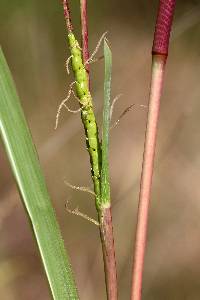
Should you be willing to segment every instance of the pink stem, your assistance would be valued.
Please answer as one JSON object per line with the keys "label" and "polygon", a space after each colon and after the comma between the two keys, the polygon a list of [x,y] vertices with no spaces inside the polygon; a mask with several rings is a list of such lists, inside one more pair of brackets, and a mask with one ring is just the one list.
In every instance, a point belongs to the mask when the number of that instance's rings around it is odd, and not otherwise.
{"label": "pink stem", "polygon": [[162,91],[165,65],[167,59],[170,35],[176,0],[160,0],[156,25],[155,30],[152,52],[152,71],[150,91],[148,116],[147,120],[145,142],[144,149],[142,170],[140,188],[139,203],[137,221],[135,245],[133,270],[132,275],[131,300],[141,300],[142,292],[142,284],[146,243],[150,199],[152,182],[154,159],[155,153],[156,141],[159,113],[161,95]]}
{"label": "pink stem", "polygon": [[157,130],[159,113],[160,101],[163,83],[164,70],[165,66],[165,61],[162,56],[156,55],[153,57],[152,68],[152,79],[151,84],[148,117],[146,131],[145,143],[144,150],[143,158],[142,173],[140,187],[139,204],[137,222],[136,238],[135,245],[134,262],[132,282],[131,300],[141,300],[141,295],[142,281],[146,243],[147,227],[149,206],[152,181],[153,167],[156,139]]}

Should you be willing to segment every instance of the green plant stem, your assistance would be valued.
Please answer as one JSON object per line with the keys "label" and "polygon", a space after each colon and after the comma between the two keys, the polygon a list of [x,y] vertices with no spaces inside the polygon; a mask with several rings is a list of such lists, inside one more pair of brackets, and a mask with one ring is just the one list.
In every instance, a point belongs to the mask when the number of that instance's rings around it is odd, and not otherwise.
{"label": "green plant stem", "polygon": [[94,190],[96,197],[95,201],[100,225],[100,233],[104,262],[104,266],[106,282],[107,298],[110,300],[117,300],[117,282],[115,256],[112,223],[110,204],[110,193],[108,173],[108,150],[109,116],[111,72],[111,53],[106,45],[104,48],[107,54],[105,73],[106,76],[104,89],[106,108],[104,116],[104,129],[102,145],[102,150],[101,148],[99,140],[97,124],[93,108],[93,102],[89,87],[89,80],[85,64],[86,57],[88,54],[88,37],[85,33],[87,21],[85,19],[87,16],[85,12],[86,1],[82,1],[81,4],[82,24],[84,24],[84,28],[82,30],[82,45],[84,45],[83,57],[79,44],[74,35],[72,29],[69,6],[67,0],[63,0],[64,15],[68,32],[68,42],[71,56],[72,68],[74,73],[76,88],[76,92],[81,108],[81,115],[82,121],[85,131],[87,149],[89,153],[91,166],[91,172],[94,185]]}

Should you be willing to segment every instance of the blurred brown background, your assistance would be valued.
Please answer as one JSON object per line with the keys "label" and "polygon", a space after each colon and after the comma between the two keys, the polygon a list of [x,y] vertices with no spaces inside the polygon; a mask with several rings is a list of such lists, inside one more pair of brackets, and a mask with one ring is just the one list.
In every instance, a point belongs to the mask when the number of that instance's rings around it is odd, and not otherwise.
{"label": "blurred brown background", "polygon": [[[17,87],[39,154],[49,189],[71,260],[80,294],[82,300],[105,299],[105,292],[101,251],[98,229],[92,224],[66,212],[64,206],[68,198],[73,208],[77,206],[91,217],[96,217],[93,199],[87,194],[69,189],[64,183],[64,179],[75,185],[84,186],[91,186],[89,161],[85,146],[82,125],[78,114],[71,114],[63,110],[58,129],[54,130],[56,110],[60,102],[66,95],[72,78],[66,74],[65,61],[69,55],[66,44],[66,38],[61,1],[19,0],[8,1],[0,0],[0,41],[14,77]],[[200,171],[200,132],[199,128],[200,102],[200,1],[191,0],[185,1],[178,1],[162,100],[152,197],[144,278],[143,300],[200,300],[200,191],[199,187]],[[112,96],[123,92],[123,96],[116,106],[113,120],[117,119],[122,110],[132,103],[147,104],[149,86],[153,29],[158,1],[132,0],[95,1],[89,0],[89,18],[90,50],[94,49],[98,40],[103,32],[109,30],[109,39],[113,53],[113,73]],[[0,151],[0,237],[0,300],[41,300],[50,299],[48,287],[27,217],[17,192],[2,145]],[[110,158],[114,224],[120,293],[120,299],[129,299],[133,243],[146,118],[146,109],[136,106],[111,133]],[[103,61],[91,65],[92,88],[99,124],[101,124],[101,111],[103,92]],[[79,35],[79,0],[72,0],[71,4],[74,26]],[[75,100],[70,99],[71,107],[77,107]]]}

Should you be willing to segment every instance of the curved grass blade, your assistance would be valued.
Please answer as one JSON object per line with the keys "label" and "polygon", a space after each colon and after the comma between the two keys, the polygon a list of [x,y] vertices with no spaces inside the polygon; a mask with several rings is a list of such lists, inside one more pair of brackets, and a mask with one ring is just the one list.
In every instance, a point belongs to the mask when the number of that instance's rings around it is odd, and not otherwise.
{"label": "curved grass blade", "polygon": [[65,299],[74,300],[78,299],[77,291],[75,285],[71,268],[64,246],[60,231],[56,219],[53,208],[50,201],[45,182],[43,177],[35,148],[19,101],[12,78],[1,48],[0,49],[0,134],[4,144],[12,169],[15,178],[25,206],[29,216],[41,255],[42,260],[46,273],[54,300],[58,300]]}
{"label": "curved grass blade", "polygon": [[104,205],[110,203],[110,195],[109,174],[108,158],[109,146],[109,142],[110,120],[110,100],[111,88],[112,58],[112,54],[110,49],[105,39],[104,40],[104,48],[105,68],[104,89],[104,98],[103,119],[103,123],[102,144],[102,159],[101,180],[101,201],[102,205]]}

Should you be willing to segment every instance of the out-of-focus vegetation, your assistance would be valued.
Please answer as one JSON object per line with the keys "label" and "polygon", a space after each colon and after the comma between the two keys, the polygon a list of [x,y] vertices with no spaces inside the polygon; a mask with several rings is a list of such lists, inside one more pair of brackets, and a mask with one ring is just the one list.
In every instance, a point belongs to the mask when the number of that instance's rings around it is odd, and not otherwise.
{"label": "out-of-focus vegetation", "polygon": [[[2,0],[0,4],[0,42],[6,56],[15,79],[25,112],[29,122],[45,173],[49,189],[72,261],[81,299],[105,299],[104,288],[103,267],[98,230],[95,226],[77,217],[68,214],[63,207],[69,198],[72,207],[79,205],[80,210],[95,218],[94,202],[87,194],[70,190],[64,183],[64,179],[75,185],[87,186],[91,184],[90,179],[89,164],[82,127],[79,115],[62,112],[60,126],[54,131],[55,117],[58,104],[66,95],[72,78],[66,74],[65,61],[68,56],[62,6],[60,1],[32,1],[18,0],[9,1]],[[199,269],[200,249],[199,235],[200,229],[200,194],[199,190],[200,166],[200,136],[199,125],[200,103],[200,87],[199,83],[200,69],[199,59],[200,51],[200,1],[178,1],[162,100],[159,132],[156,159],[145,270],[144,300],[182,299],[195,300],[200,298]],[[129,0],[95,1],[89,0],[89,17],[90,49],[93,49],[102,33],[108,30],[113,54],[113,78],[112,95],[124,93],[115,110],[113,118],[117,118],[122,110],[131,103],[146,104],[148,97],[151,57],[151,48],[157,1],[133,1]],[[49,292],[36,246],[32,238],[32,233],[16,189],[3,148],[0,147],[0,225],[1,235],[0,258],[0,290],[1,300],[50,299]],[[146,115],[145,109],[136,107],[111,132],[110,155],[113,209],[120,289],[120,299],[128,299],[130,284],[132,242],[137,204]],[[92,91],[99,121],[103,97],[103,62],[91,65]],[[76,32],[79,32],[79,0],[72,1],[73,20],[76,26]],[[70,102],[72,108],[77,106],[73,98]],[[72,228],[74,233],[72,238],[67,238]]]}

